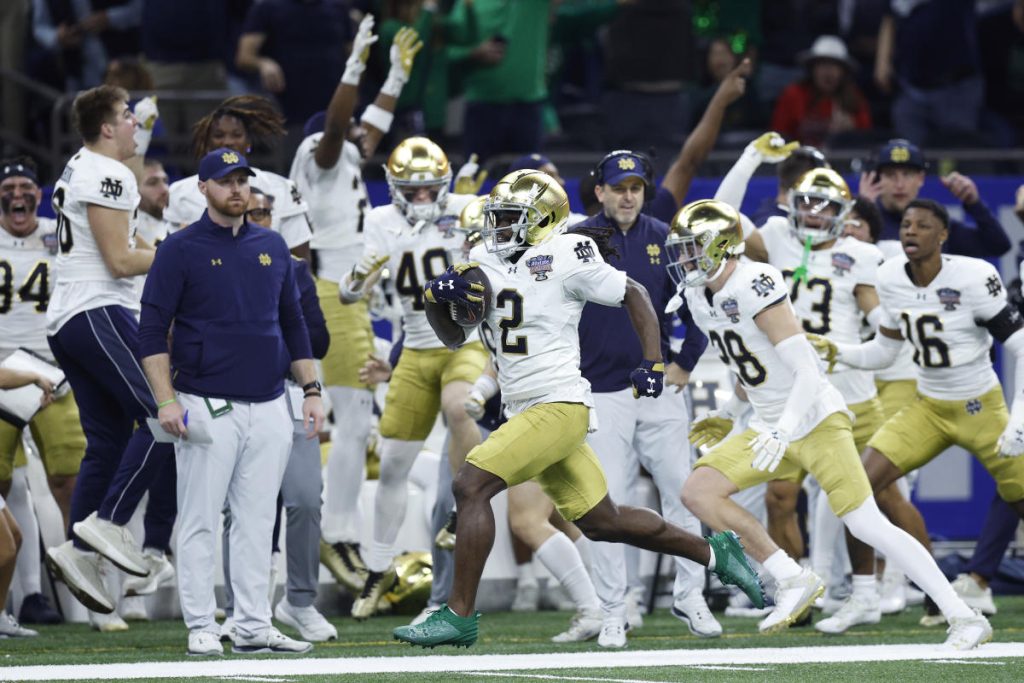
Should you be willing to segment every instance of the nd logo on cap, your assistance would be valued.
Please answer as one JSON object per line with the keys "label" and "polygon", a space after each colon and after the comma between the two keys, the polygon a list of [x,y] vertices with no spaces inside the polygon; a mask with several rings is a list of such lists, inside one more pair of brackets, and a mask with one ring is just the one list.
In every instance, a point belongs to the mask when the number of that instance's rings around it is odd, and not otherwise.
{"label": "nd logo on cap", "polygon": [[239,156],[234,152],[224,152],[221,156],[222,161],[226,164],[234,164],[239,162]]}
{"label": "nd logo on cap", "polygon": [[632,170],[636,168],[636,163],[633,158],[629,157],[620,157],[617,162],[618,167],[622,170]]}
{"label": "nd logo on cap", "polygon": [[894,147],[890,153],[890,160],[895,163],[907,163],[910,159],[910,151],[905,147]]}

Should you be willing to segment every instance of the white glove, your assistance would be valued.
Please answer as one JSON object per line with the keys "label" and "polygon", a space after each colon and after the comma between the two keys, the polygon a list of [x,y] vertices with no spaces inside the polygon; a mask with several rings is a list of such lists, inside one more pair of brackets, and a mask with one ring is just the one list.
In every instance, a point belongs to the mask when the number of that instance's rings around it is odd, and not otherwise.
{"label": "white glove", "polygon": [[360,23],[353,41],[352,50],[346,64],[345,70],[341,79],[342,84],[353,86],[358,86],[369,56],[370,48],[379,38],[371,32],[374,25],[374,18],[372,14],[366,14]]}
{"label": "white glove", "polygon": [[762,163],[775,164],[785,159],[795,150],[799,147],[799,141],[794,141],[787,144],[781,135],[772,131],[763,134],[750,143],[745,150],[745,154],[755,154]]}
{"label": "white glove", "polygon": [[398,98],[404,86],[409,80],[415,56],[423,47],[423,43],[420,39],[418,34],[412,27],[404,27],[397,32],[390,50],[390,68],[388,76],[380,91],[383,94]]}
{"label": "white glove", "polygon": [[1002,433],[997,442],[999,453],[1001,457],[1017,457],[1024,454],[1024,419],[1014,417],[1013,413],[1011,413],[1011,418],[1003,433]]}
{"label": "white glove", "polygon": [[789,443],[790,438],[788,434],[777,429],[773,429],[769,431],[759,431],[757,436],[750,441],[748,445],[753,449],[754,455],[751,466],[761,471],[774,472],[783,458]]}
{"label": "white glove", "polygon": [[133,113],[138,123],[134,136],[136,146],[135,155],[144,157],[148,150],[151,140],[154,126],[159,116],[155,95],[140,99],[135,105]]}
{"label": "white glove", "polygon": [[467,414],[474,420],[479,420],[484,416],[486,400],[480,391],[474,386],[470,391],[464,403],[464,407]]}
{"label": "white glove", "polygon": [[488,173],[486,169],[481,172],[478,162],[478,156],[473,152],[457,173],[455,177],[453,187],[456,194],[476,195],[487,177]]}
{"label": "white glove", "polygon": [[375,251],[371,250],[364,254],[359,263],[353,268],[352,279],[364,281],[371,275],[380,269],[387,261],[389,257],[387,255],[383,256],[378,256]]}

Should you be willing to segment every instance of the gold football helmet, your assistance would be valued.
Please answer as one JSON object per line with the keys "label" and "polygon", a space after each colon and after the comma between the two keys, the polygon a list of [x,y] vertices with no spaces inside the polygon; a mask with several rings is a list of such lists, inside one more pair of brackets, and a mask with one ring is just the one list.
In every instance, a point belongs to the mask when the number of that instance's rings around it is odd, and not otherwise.
{"label": "gold football helmet", "polygon": [[485,223],[482,235],[486,242],[488,251],[506,257],[531,245],[539,244],[555,229],[565,223],[570,213],[569,200],[562,186],[550,175],[537,170],[523,169],[508,174],[499,181],[492,190],[484,205]]}
{"label": "gold football helmet", "polygon": [[392,614],[414,615],[420,612],[429,600],[432,586],[432,560],[430,552],[417,551],[404,553],[395,558],[396,584],[383,596],[382,601],[390,604]]}
{"label": "gold football helmet", "polygon": [[729,257],[741,253],[744,237],[739,213],[726,203],[712,199],[693,202],[682,207],[673,218],[665,245],[667,255],[669,259],[668,271],[677,286],[691,287],[700,285],[719,276]]}
{"label": "gold football helmet", "polygon": [[[410,137],[398,144],[392,152],[384,169],[393,203],[413,225],[420,221],[434,221],[442,215],[447,199],[448,190],[452,176],[449,161],[443,150],[435,143],[425,137]],[[429,201],[415,199],[422,188],[429,192]]]}
{"label": "gold football helmet", "polygon": [[459,226],[454,229],[455,234],[464,238],[461,244],[449,249],[449,262],[454,263],[462,263],[470,260],[469,253],[475,246],[481,242],[481,231],[484,226],[484,205],[488,196],[479,196],[465,206],[459,217]]}
{"label": "gold football helmet", "polygon": [[845,220],[853,205],[853,198],[846,182],[837,172],[828,168],[816,168],[805,172],[788,192],[787,207],[792,229],[795,235],[802,243],[810,236],[812,244],[819,244],[836,239],[842,234]]}

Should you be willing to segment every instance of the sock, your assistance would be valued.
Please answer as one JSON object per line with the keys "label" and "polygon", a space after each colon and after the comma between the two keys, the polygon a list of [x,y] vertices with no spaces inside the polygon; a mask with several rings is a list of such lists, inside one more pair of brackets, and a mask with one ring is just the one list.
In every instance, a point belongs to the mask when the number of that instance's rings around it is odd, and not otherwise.
{"label": "sock", "polygon": [[325,494],[322,518],[322,536],[327,543],[352,542],[359,540],[363,517],[359,495],[362,484],[366,478],[366,451],[372,416],[372,393],[368,390],[348,387],[330,386],[326,388],[332,404],[335,423],[331,431],[331,446],[326,466],[325,481]]}
{"label": "sock", "polygon": [[15,578],[20,585],[22,597],[41,592],[39,526],[33,507],[31,494],[28,487],[25,467],[20,467],[13,472],[11,488],[6,501],[11,513],[21,530],[23,541],[17,556],[15,568]]}
{"label": "sock", "polygon": [[778,549],[764,561],[763,565],[773,578],[778,582],[797,576],[802,570],[799,564],[787,555],[782,549]]}
{"label": "sock", "polygon": [[841,518],[856,538],[885,554],[889,563],[897,562],[911,579],[929,595],[948,619],[973,616],[973,612],[957,595],[949,582],[938,567],[934,559],[922,545],[909,534],[895,526],[880,512],[873,497],[869,497],[860,507]]}
{"label": "sock", "polygon": [[873,574],[867,575],[858,575],[854,574],[852,578],[852,588],[853,595],[875,601],[879,598],[877,580]]}
{"label": "sock", "polygon": [[517,565],[517,587],[534,586],[538,585],[536,574],[532,561],[529,561],[522,564]]}
{"label": "sock", "polygon": [[369,570],[383,573],[390,565],[394,554],[393,547],[405,518],[408,499],[408,483],[409,473],[422,445],[422,441],[404,441],[393,439],[383,439],[381,450],[381,465],[375,501],[375,515],[373,527],[373,541],[364,560]]}
{"label": "sock", "polygon": [[574,541],[574,545],[575,545],[585,566],[589,573],[592,562],[590,548],[590,541],[582,534]]}
{"label": "sock", "polygon": [[565,588],[578,609],[598,610],[599,603],[594,586],[578,552],[572,541],[563,532],[556,532],[534,552],[535,557]]}

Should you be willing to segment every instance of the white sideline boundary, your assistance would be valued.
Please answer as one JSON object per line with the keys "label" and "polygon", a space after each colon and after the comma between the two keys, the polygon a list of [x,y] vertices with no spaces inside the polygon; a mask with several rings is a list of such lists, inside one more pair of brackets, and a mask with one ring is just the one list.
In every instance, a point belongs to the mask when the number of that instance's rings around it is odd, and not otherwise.
{"label": "white sideline boundary", "polygon": [[680,667],[710,665],[841,663],[873,661],[940,660],[945,661],[1002,658],[1024,658],[1024,642],[986,644],[975,650],[959,652],[938,644],[858,645],[812,647],[649,650],[500,655],[448,655],[328,658],[263,657],[246,659],[229,655],[223,658],[206,658],[199,660],[110,664],[7,667],[0,669],[0,681],[75,680],[127,680],[145,678],[257,676],[266,681],[271,676],[291,678],[298,676],[392,673],[473,672],[525,670],[600,669],[616,667]]}

